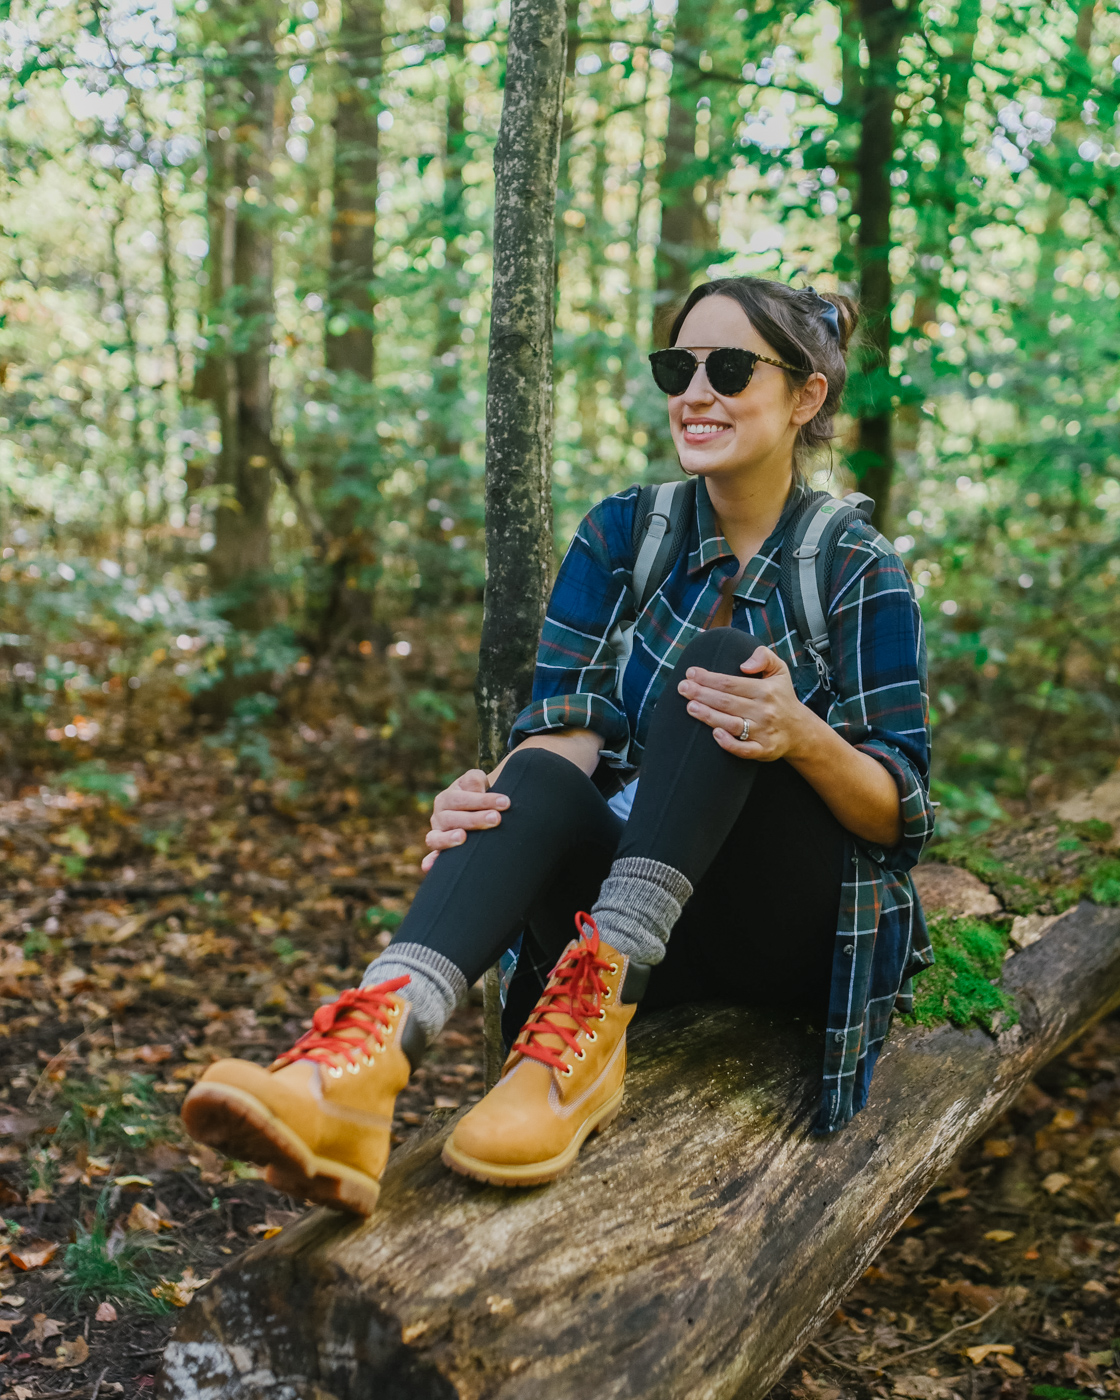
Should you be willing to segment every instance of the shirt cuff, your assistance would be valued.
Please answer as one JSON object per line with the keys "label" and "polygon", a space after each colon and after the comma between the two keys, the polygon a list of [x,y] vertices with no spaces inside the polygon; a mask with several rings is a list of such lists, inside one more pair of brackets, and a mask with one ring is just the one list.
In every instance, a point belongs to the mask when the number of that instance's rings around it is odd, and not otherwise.
{"label": "shirt cuff", "polygon": [[602,756],[611,764],[625,765],[630,736],[629,725],[625,712],[616,704],[602,695],[590,693],[575,693],[532,702],[517,717],[512,728],[508,746],[510,751],[529,736],[567,728],[588,729],[600,735],[603,740]]}
{"label": "shirt cuff", "polygon": [[894,847],[884,848],[863,841],[859,842],[875,862],[893,871],[909,871],[919,860],[924,846],[933,834],[934,817],[927,790],[908,760],[893,746],[878,740],[871,740],[854,746],[876,760],[892,775],[899,792],[903,835]]}

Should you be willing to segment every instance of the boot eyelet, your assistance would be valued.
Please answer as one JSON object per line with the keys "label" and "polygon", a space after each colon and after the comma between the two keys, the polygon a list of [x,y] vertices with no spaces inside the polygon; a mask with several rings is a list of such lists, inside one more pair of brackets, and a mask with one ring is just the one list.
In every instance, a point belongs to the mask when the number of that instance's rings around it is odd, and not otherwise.
{"label": "boot eyelet", "polygon": [[392,1003],[388,1009],[390,1016],[396,1017],[401,1014],[401,1005],[398,1003]]}
{"label": "boot eyelet", "polygon": [[610,973],[613,975],[618,973],[619,969],[618,964],[612,962],[609,967]]}
{"label": "boot eyelet", "polygon": [[383,1042],[378,1042],[375,1046],[375,1053],[379,1054],[384,1053],[387,1047]]}
{"label": "boot eyelet", "polygon": [[347,1072],[353,1075],[360,1073],[362,1066],[357,1061],[347,1064]]}
{"label": "boot eyelet", "polygon": [[588,1042],[593,1043],[597,1041],[597,1033],[593,1031],[587,1031],[585,1034]]}
{"label": "boot eyelet", "polygon": [[575,1053],[575,1058],[580,1061],[583,1061],[586,1057],[586,1052],[578,1049]]}
{"label": "boot eyelet", "polygon": [[328,1069],[328,1073],[331,1078],[337,1079],[342,1077],[343,1071],[342,1067],[330,1066]]}
{"label": "boot eyelet", "polygon": [[604,1000],[610,999],[612,995],[612,989],[608,988],[604,989],[602,996]]}
{"label": "boot eyelet", "polygon": [[575,1069],[569,1064],[562,1072],[563,1077],[568,1078],[572,1077]]}
{"label": "boot eyelet", "polygon": [[598,1014],[597,1019],[601,1021],[605,1021],[607,1014],[605,1008],[601,1008]]}

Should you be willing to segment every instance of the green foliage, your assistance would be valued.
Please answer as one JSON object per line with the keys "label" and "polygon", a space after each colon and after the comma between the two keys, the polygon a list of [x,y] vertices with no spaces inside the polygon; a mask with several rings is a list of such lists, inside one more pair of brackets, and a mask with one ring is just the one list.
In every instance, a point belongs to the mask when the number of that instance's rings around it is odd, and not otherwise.
{"label": "green foliage", "polygon": [[1004,957],[1009,947],[1009,930],[972,918],[955,918],[944,916],[931,919],[929,928],[937,963],[916,978],[913,1014],[908,1020],[917,1025],[931,1026],[948,1022],[963,1028],[976,1025],[990,1032],[1016,1024],[1019,1018],[1013,998],[998,985]]}
{"label": "green foliage", "polygon": [[64,1280],[59,1291],[75,1305],[112,1299],[126,1303],[141,1312],[163,1314],[170,1311],[170,1304],[161,1297],[153,1296],[151,1289],[157,1278],[151,1263],[154,1241],[140,1234],[109,1230],[107,1215],[107,1192],[101,1192],[89,1223],[78,1224],[73,1242],[67,1247],[64,1258]]}
{"label": "green foliage", "polygon": [[103,795],[111,802],[123,807],[134,805],[137,798],[135,780],[132,774],[112,772],[108,770],[104,760],[91,760],[60,773],[57,780],[81,792]]}
{"label": "green foliage", "polygon": [[136,1151],[175,1137],[177,1130],[165,1104],[160,1103],[153,1089],[154,1077],[132,1073],[124,1083],[67,1079],[62,1084],[59,1096],[64,1110],[53,1139],[61,1148],[81,1144],[90,1155],[111,1155],[123,1150]]}

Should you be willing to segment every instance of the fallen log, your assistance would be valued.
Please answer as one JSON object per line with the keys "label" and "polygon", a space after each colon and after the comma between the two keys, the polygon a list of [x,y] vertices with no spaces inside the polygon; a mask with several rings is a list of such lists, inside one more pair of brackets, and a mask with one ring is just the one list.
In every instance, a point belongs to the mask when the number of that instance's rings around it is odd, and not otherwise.
{"label": "fallen log", "polygon": [[1098,1018],[1120,1004],[1120,911],[1084,902],[1050,922],[1043,935],[1005,962],[1004,987],[1017,998],[1020,1023],[995,1038],[979,1030],[896,1028],[880,1061],[867,1110],[827,1140],[810,1135],[821,1054],[820,1038],[795,1021],[737,1008],[676,1009],[635,1024],[623,1114],[603,1137],[589,1141],[571,1174],[550,1186],[511,1194],[450,1175],[438,1162],[449,1119],[393,1156],[376,1216],[362,1224],[317,1211],[236,1261],[195,1297],[168,1347],[158,1393],[166,1400],[535,1400],[754,1399],[765,1394],[961,1148],[1003,1112],[1035,1072]]}

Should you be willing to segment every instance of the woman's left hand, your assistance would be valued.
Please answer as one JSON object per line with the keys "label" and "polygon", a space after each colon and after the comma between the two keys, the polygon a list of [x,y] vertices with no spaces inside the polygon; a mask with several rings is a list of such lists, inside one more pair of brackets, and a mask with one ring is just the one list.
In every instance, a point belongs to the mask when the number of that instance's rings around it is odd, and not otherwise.
{"label": "woman's left hand", "polygon": [[[760,646],[741,667],[742,677],[691,667],[678,686],[679,693],[688,700],[688,714],[713,728],[715,740],[728,752],[746,759],[772,761],[796,755],[813,715],[797,698],[788,666],[770,649]],[[749,721],[749,736],[745,741],[740,739],[744,720]]]}

